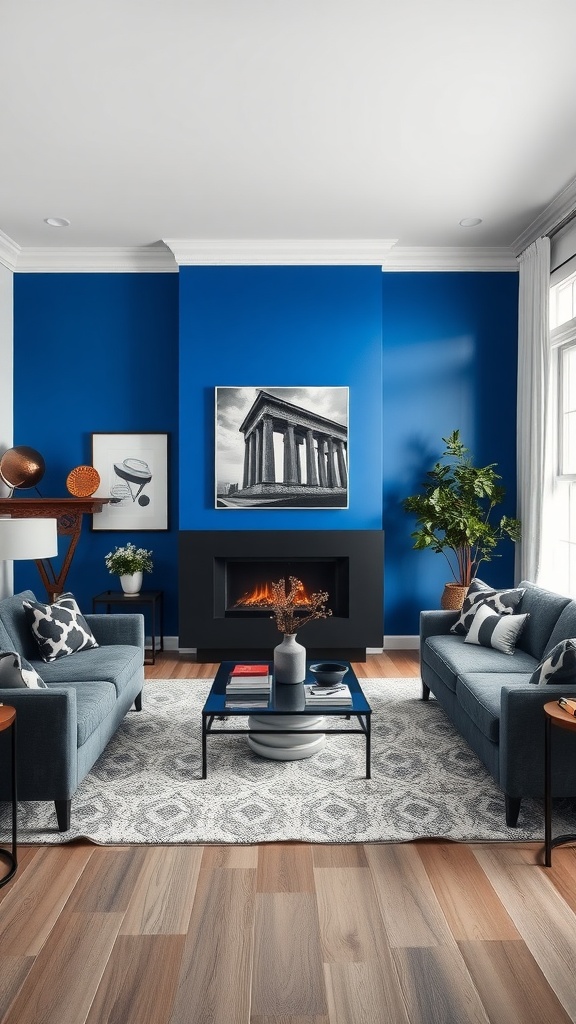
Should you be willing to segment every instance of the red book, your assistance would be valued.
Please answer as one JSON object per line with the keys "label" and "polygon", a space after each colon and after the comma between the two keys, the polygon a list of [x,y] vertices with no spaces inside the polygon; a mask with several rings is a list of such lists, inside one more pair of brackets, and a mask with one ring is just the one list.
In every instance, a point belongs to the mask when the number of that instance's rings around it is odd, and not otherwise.
{"label": "red book", "polygon": [[267,664],[236,664],[229,675],[238,677],[249,676],[267,676],[269,673],[269,669]]}

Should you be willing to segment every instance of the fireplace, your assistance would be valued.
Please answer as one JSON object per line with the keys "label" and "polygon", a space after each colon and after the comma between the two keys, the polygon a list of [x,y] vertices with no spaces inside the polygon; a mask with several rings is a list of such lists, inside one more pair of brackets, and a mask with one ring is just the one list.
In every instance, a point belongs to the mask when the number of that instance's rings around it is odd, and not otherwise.
{"label": "fireplace", "polygon": [[311,657],[337,657],[352,660],[365,660],[367,647],[381,647],[383,640],[383,532],[368,531],[183,531],[180,535],[180,585],[179,590],[180,646],[184,649],[196,648],[198,661],[269,657],[280,636],[271,617],[270,583],[293,576],[303,582],[302,615],[306,612],[308,595],[322,591],[328,592],[327,606],[333,612],[329,618],[308,623],[301,637]]}

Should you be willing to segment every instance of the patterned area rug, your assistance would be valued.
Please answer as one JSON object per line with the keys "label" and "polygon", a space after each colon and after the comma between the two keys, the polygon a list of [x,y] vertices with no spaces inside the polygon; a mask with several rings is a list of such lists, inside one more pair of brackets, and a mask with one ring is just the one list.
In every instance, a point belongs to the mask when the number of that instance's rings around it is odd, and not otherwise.
{"label": "patterned area rug", "polygon": [[[543,806],[539,801],[523,800],[518,829],[506,828],[503,795],[434,700],[422,703],[418,679],[384,679],[360,681],[373,710],[372,780],[365,780],[365,748],[363,736],[333,736],[313,759],[288,762],[268,761],[251,752],[244,736],[215,737],[208,740],[208,780],[201,781],[201,710],[210,685],[204,680],[150,680],[146,682],[143,713],[130,712],[72,801],[72,829],[64,835],[58,834],[53,804],[25,802],[19,804],[19,838],[22,843],[60,843],[84,836],[99,844],[244,843],[287,840],[326,843],[409,841],[421,837],[438,837],[461,841],[543,840]],[[554,811],[554,832],[576,832],[576,803],[560,801]],[[8,834],[8,822],[4,819],[2,833]]]}

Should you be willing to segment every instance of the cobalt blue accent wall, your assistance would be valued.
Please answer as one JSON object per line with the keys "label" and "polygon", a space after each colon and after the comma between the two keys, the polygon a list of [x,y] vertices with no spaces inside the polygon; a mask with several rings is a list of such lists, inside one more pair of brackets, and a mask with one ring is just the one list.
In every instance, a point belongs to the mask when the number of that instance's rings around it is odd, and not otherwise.
{"label": "cobalt blue accent wall", "polygon": [[[180,524],[182,530],[331,529],[380,529],[382,524],[381,495],[382,425],[381,356],[381,269],[376,267],[187,267],[180,270]],[[227,386],[349,386],[349,483],[350,507],[345,510],[235,510],[214,508],[214,387]]]}
{"label": "cobalt blue accent wall", "polygon": [[[384,273],[383,282],[383,516],[386,539],[385,576],[385,631],[387,635],[416,635],[420,609],[438,607],[444,583],[451,579],[443,555],[413,550],[410,534],[415,523],[400,507],[401,498],[416,492],[428,469],[440,455],[443,447],[441,439],[457,428],[478,464],[496,462],[507,492],[506,504],[498,507],[507,515],[516,515],[516,396],[518,276],[514,273]],[[500,587],[514,583],[514,544],[502,543],[501,556],[481,566],[480,577]]]}
{"label": "cobalt blue accent wall", "polygon": [[[154,551],[154,572],[145,577],[145,586],[165,590],[165,633],[177,635],[177,541],[178,519],[177,488],[178,439],[178,274],[14,274],[14,444],[31,445],[43,454],[48,469],[38,488],[44,497],[67,496],[66,477],[74,466],[91,462],[91,432],[166,431],[170,434],[170,532],[90,531],[90,516],[84,516],[82,533],[67,581],[84,611],[91,611],[91,597],[102,590],[118,587],[116,579],[105,570],[104,554],[129,540]],[[15,589],[31,588],[41,599],[46,595],[35,565],[22,562],[15,564]],[[20,496],[35,496],[35,492],[19,491]],[[62,551],[68,542],[61,539]]]}

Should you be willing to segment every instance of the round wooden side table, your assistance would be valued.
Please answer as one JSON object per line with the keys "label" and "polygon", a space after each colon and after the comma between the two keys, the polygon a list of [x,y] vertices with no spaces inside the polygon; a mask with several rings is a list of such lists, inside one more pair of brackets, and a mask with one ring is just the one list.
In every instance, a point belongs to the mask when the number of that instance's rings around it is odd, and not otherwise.
{"label": "round wooden side table", "polygon": [[545,731],[545,796],[544,800],[545,814],[545,867],[551,867],[551,860],[552,848],[568,842],[576,842],[576,834],[562,835],[552,839],[551,807],[552,803],[552,727],[558,727],[576,733],[576,718],[561,708],[556,701],[550,701],[544,705],[543,709],[546,716]]}
{"label": "round wooden side table", "polygon": [[0,848],[0,858],[8,863],[8,870],[0,879],[0,887],[6,884],[14,875],[17,869],[17,798],[16,775],[16,709],[6,705],[0,705],[0,732],[11,730],[11,772],[12,836],[12,846],[11,851]]}

